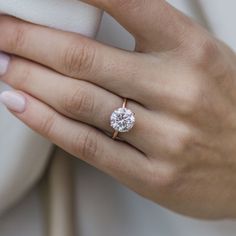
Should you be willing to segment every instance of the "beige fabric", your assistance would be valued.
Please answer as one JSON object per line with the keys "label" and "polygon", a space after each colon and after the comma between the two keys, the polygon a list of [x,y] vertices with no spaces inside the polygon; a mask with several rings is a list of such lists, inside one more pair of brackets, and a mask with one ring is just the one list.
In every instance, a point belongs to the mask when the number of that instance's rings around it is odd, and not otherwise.
{"label": "beige fabric", "polygon": [[47,220],[47,236],[75,236],[75,215],[74,206],[75,202],[74,195],[74,170],[71,156],[60,149],[55,147],[55,150],[52,154],[52,160],[49,167],[48,174],[45,176],[46,188],[44,192],[44,197],[46,198],[44,204],[46,210]]}

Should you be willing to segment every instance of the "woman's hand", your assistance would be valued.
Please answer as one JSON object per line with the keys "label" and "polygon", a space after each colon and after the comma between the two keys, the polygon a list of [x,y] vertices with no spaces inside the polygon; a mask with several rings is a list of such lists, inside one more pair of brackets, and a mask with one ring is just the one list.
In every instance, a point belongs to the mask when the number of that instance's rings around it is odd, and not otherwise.
{"label": "woman's hand", "polygon": [[[163,0],[144,1],[140,0],[86,0],[88,2],[106,10],[133,34],[136,40],[136,52],[129,52],[107,46],[77,34],[67,33],[27,23],[5,16],[0,17],[1,36],[0,41],[0,50],[13,55],[8,59],[5,55],[0,56],[2,79],[19,92],[3,92],[0,99],[12,112],[17,117],[30,127],[67,151],[119,180],[138,193],[174,211],[190,216],[206,218],[236,217],[236,58],[234,53],[197,24],[172,7]],[[113,131],[109,123],[110,116],[113,110],[121,106],[123,97],[128,98],[128,107],[137,114],[134,128],[129,133],[120,133],[119,137],[124,141],[115,141],[111,139]]]}

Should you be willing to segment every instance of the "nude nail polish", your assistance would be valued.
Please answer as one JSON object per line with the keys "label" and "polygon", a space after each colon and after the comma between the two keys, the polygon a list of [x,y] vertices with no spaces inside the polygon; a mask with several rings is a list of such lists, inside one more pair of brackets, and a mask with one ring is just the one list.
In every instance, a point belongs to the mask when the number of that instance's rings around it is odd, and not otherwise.
{"label": "nude nail polish", "polygon": [[6,73],[9,63],[10,59],[10,57],[6,54],[2,52],[0,52],[0,76]]}
{"label": "nude nail polish", "polygon": [[24,96],[17,92],[13,91],[5,91],[0,94],[0,102],[5,105],[8,109],[14,112],[21,113],[23,113],[25,111],[26,105],[26,100]]}

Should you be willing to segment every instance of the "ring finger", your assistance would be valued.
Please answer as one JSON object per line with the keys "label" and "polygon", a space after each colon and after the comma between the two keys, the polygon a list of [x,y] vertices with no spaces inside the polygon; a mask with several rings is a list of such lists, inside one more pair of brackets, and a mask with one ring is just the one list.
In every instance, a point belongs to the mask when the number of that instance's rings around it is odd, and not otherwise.
{"label": "ring finger", "polygon": [[[10,65],[6,74],[1,79],[8,84],[16,89],[21,90],[33,96],[49,105],[62,114],[68,117],[88,124],[107,132],[111,135],[114,131],[110,126],[109,118],[113,110],[122,106],[122,98],[102,88],[85,81],[77,80],[66,77],[40,65],[34,63],[14,56],[12,56]],[[148,127],[148,123],[146,123],[144,119],[139,119],[139,117],[152,117],[152,113],[148,110],[135,102],[129,101],[127,106],[136,114],[136,122],[134,127],[129,133],[120,133],[118,136],[143,152],[146,152],[149,144],[139,137],[143,137],[143,133],[150,133],[145,131]]]}

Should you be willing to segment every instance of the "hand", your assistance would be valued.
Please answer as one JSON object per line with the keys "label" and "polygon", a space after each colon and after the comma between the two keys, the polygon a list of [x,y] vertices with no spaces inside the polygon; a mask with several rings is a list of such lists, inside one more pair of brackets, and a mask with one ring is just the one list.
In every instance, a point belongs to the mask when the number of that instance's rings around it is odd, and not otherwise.
{"label": "hand", "polygon": [[[107,46],[77,34],[63,32],[27,23],[5,16],[0,17],[1,36],[0,41],[0,50],[12,55],[9,60],[6,55],[1,56],[2,79],[18,91],[2,93],[1,100],[10,109],[12,113],[30,127],[70,153],[114,177],[133,190],[171,210],[194,217],[211,218],[236,217],[236,79],[236,56],[226,45],[216,39],[196,23],[162,0],[148,1],[104,0],[87,0],[87,2],[106,10],[133,34],[136,40],[135,53]],[[113,131],[109,123],[111,112],[122,105],[122,98],[128,98],[128,106],[136,115],[136,124],[130,132],[118,134],[122,141],[110,139]]]}

